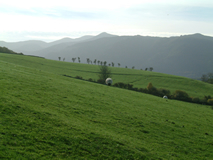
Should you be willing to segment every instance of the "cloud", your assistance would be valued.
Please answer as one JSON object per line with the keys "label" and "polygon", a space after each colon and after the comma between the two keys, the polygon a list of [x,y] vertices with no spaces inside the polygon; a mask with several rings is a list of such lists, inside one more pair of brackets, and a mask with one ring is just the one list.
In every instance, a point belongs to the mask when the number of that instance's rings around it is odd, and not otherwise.
{"label": "cloud", "polygon": [[105,16],[104,13],[98,12],[100,13],[94,12],[76,11],[68,9],[69,8],[54,7],[56,8],[32,8],[28,9],[22,8],[23,9],[18,8],[10,7],[7,8],[3,6],[0,6],[0,13],[2,13],[10,15],[20,15],[38,17],[47,17],[56,18],[73,19],[95,19],[102,18]]}
{"label": "cloud", "polygon": [[[13,0],[0,1],[0,15],[1,21],[6,22],[1,27],[0,39],[5,39],[6,35],[3,38],[2,33],[7,33],[8,37],[12,38],[9,34],[14,35],[16,31],[18,36],[23,39],[32,38],[48,38],[52,39],[55,37],[66,36],[65,34],[57,35],[57,33],[66,33],[75,37],[78,32],[80,37],[86,33],[95,35],[104,31],[114,34],[119,33],[126,35],[135,35],[139,34],[146,35],[170,35],[184,34],[198,32],[205,34],[212,34],[213,20],[213,1],[205,0],[180,0],[176,1],[166,0],[128,0],[120,1],[110,0],[106,1],[94,0],[62,0],[58,1],[42,0],[21,0],[17,1]],[[18,34],[20,32],[32,33],[30,34]],[[45,32],[52,34],[41,34]]]}

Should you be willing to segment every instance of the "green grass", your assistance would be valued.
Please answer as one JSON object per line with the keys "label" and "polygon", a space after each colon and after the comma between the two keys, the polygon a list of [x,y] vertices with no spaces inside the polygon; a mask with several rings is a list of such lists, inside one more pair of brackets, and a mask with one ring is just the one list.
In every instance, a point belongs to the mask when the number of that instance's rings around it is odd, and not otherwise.
{"label": "green grass", "polygon": [[[189,96],[202,98],[205,96],[209,95],[213,96],[213,85],[201,82],[201,81],[191,79],[183,77],[176,76],[165,74],[154,72],[137,70],[122,68],[114,67],[110,67],[112,73],[113,83],[120,82],[133,84],[136,88],[146,88],[149,82],[152,82],[153,86],[157,88],[162,88],[169,89],[172,93],[176,90],[182,90],[188,92]],[[93,65],[74,63],[70,63],[66,62],[49,60],[27,56],[23,56],[6,54],[0,54],[0,61],[2,61],[17,65],[28,67],[38,70],[40,70],[59,75],[63,75],[65,74],[73,77],[78,76],[84,77],[82,79],[87,79],[91,78],[97,80],[98,78],[97,73],[99,69],[97,65]]]}
{"label": "green grass", "polygon": [[[210,106],[201,105],[172,100],[167,100],[154,96],[123,89],[98,84],[66,77],[61,75],[66,74],[73,76],[79,75],[86,79],[96,77],[97,66],[82,64],[77,64],[47,60],[33,57],[1,54],[0,55],[0,159],[213,159],[213,131],[212,127],[213,115],[213,111]],[[149,79],[147,82],[154,80],[157,87],[157,75],[163,79],[168,77],[174,82],[179,79],[181,83],[176,85],[186,84],[190,85],[190,82],[183,82],[191,79],[179,77],[172,78],[173,76],[127,69],[112,68],[116,81],[120,81],[124,78],[127,83],[130,78],[140,74]],[[211,86],[204,83],[194,81],[202,86]],[[211,91],[207,91],[199,94],[211,94]],[[202,91],[197,84],[197,87]]]}

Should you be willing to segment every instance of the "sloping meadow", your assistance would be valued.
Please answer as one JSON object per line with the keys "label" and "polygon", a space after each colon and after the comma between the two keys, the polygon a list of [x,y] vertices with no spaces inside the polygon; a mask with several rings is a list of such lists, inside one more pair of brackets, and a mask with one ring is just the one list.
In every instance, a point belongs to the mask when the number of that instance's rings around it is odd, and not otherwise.
{"label": "sloping meadow", "polygon": [[[189,96],[194,97],[202,98],[209,95],[213,97],[213,85],[196,80],[191,79],[183,77],[147,71],[133,69],[116,67],[108,67],[111,69],[113,82],[114,83],[120,82],[128,84],[128,83],[133,85],[133,87],[140,88],[146,88],[150,81],[154,87],[167,89],[171,91],[171,94],[177,90],[181,90],[187,92]],[[91,65],[76,62],[76,63],[49,60],[41,58],[34,57],[28,56],[24,56],[5,54],[0,54],[0,60],[10,63],[27,67],[39,70],[44,71],[58,75],[65,75],[73,77],[79,76],[86,80],[91,79],[97,81],[98,77],[97,73],[99,72],[99,66],[90,64]]]}
{"label": "sloping meadow", "polygon": [[[167,100],[157,97],[132,91],[89,82],[63,76],[68,70],[72,75],[72,67],[74,68],[79,64],[71,64],[63,62],[50,61],[43,59],[23,56],[8,56],[2,54],[0,60],[0,150],[0,159],[11,159],[15,158],[24,159],[172,159],[213,159],[213,124],[213,111],[210,106],[206,106],[188,103],[172,100]],[[83,73],[83,67],[79,73]]]}

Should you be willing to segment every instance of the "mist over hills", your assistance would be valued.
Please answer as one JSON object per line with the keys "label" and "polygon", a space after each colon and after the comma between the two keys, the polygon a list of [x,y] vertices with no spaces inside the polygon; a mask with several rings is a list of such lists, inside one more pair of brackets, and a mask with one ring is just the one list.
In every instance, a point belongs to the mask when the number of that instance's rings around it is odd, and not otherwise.
{"label": "mist over hills", "polygon": [[213,72],[213,65],[212,61],[213,57],[213,37],[206,36],[199,34],[188,35],[177,37],[163,38],[159,37],[139,36],[119,36],[102,33],[96,36],[86,36],[76,39],[66,38],[49,43],[38,41],[30,41],[9,43],[0,41],[0,46],[5,46],[17,52],[22,52],[27,55],[32,55],[41,56],[49,59],[58,60],[58,57],[65,58],[65,61],[71,62],[73,58],[80,57],[82,63],[86,63],[86,59],[89,58],[93,61],[95,59],[109,63],[114,62],[116,67],[119,62],[122,68],[126,66],[129,68],[135,67],[135,69],[143,69],[153,67],[153,71],[170,74],[192,78],[199,78],[203,73]]}

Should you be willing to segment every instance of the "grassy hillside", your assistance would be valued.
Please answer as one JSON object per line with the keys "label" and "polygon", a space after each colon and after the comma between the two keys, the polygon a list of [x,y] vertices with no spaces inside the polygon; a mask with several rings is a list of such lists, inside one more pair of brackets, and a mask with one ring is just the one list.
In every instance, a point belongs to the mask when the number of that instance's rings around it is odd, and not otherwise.
{"label": "grassy hillside", "polygon": [[[51,61],[39,58],[23,56],[0,54],[0,148],[0,159],[213,159],[213,132],[212,128],[213,116],[213,110],[208,106],[199,105],[172,100],[167,100],[157,97],[141,93],[79,80],[66,77],[60,75],[70,73],[71,76],[80,75],[86,78],[92,78],[97,69],[96,66],[89,65],[81,65],[70,63]],[[127,76],[135,77],[141,71],[136,71],[114,68],[116,72],[115,77],[116,81],[122,80]],[[145,78],[150,78],[148,72],[143,72]],[[118,74],[125,74],[125,70],[127,74],[119,78]],[[161,74],[152,73],[153,77]],[[130,77],[124,80],[129,81]]]}
{"label": "grassy hillside", "polygon": [[[134,87],[141,88],[145,88],[150,81],[156,88],[162,88],[169,89],[172,93],[176,90],[182,90],[187,92],[190,96],[197,97],[202,97],[202,98],[206,95],[213,95],[213,85],[205,83],[195,80],[183,77],[176,76],[165,74],[154,72],[138,70],[128,69],[124,68],[110,67],[112,71],[113,77],[113,81],[114,83],[118,82],[129,83],[134,85]],[[99,69],[97,65],[91,65],[75,63],[64,62],[58,61],[54,61],[45,59],[26,56],[17,56],[5,54],[0,54],[0,60],[10,63],[27,67],[33,68],[55,74],[60,75],[64,75],[64,74],[75,77],[76,76],[80,76],[84,78],[82,79],[87,79],[91,78],[97,80],[97,73]]]}

